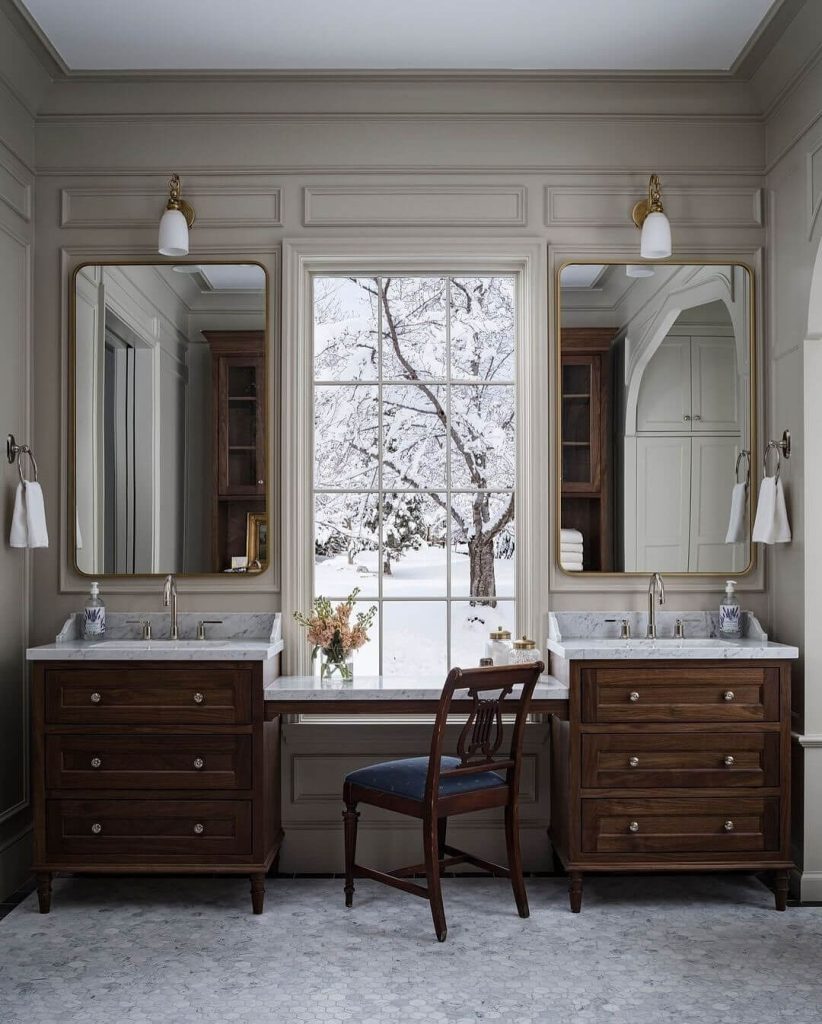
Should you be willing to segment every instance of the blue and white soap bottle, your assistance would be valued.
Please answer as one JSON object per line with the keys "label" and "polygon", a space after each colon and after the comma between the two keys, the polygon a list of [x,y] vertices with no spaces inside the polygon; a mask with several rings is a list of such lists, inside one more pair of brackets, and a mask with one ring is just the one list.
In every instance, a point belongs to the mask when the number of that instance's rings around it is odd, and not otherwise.
{"label": "blue and white soap bottle", "polygon": [[99,582],[92,582],[89,596],[86,601],[83,614],[82,635],[84,640],[100,640],[104,638],[106,630],[106,607],[100,596]]}
{"label": "blue and white soap bottle", "polygon": [[719,608],[719,630],[721,638],[732,639],[737,639],[741,637],[741,614],[740,605],[735,593],[736,581],[727,579],[725,593]]}

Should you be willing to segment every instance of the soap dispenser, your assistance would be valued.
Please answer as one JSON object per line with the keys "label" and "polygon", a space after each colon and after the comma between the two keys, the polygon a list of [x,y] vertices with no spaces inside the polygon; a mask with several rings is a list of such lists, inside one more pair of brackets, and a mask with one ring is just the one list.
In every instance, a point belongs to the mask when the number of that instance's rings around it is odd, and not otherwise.
{"label": "soap dispenser", "polygon": [[741,614],[739,602],[735,592],[736,581],[727,579],[725,593],[719,609],[719,631],[721,637],[731,639],[741,637]]}
{"label": "soap dispenser", "polygon": [[106,612],[105,605],[100,596],[99,583],[95,581],[91,583],[90,594],[86,601],[83,613],[82,634],[84,640],[100,640],[104,638],[106,630]]}

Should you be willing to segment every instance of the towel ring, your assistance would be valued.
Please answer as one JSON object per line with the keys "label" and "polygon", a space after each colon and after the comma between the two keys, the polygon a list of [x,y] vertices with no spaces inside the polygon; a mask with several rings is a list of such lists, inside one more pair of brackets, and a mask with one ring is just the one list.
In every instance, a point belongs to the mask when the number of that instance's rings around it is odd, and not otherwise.
{"label": "towel ring", "polygon": [[789,430],[783,430],[782,441],[771,440],[768,442],[764,452],[763,463],[763,475],[767,477],[767,461],[769,452],[773,449],[777,451],[777,464],[774,479],[778,480],[780,475],[783,454],[786,459],[790,459],[792,452],[791,435]]}
{"label": "towel ring", "polygon": [[750,485],[751,458],[751,454],[749,450],[741,449],[737,456],[735,467],[735,477],[736,483],[740,483],[739,478],[739,466],[744,457],[746,461],[746,471],[744,481],[746,485]]}
{"label": "towel ring", "polygon": [[21,484],[28,482],[24,476],[22,462],[22,456],[27,455],[34,475],[34,481],[38,482],[38,469],[36,460],[29,446],[24,444],[20,445],[17,444],[13,434],[7,435],[7,459],[10,464],[17,462],[18,472]]}

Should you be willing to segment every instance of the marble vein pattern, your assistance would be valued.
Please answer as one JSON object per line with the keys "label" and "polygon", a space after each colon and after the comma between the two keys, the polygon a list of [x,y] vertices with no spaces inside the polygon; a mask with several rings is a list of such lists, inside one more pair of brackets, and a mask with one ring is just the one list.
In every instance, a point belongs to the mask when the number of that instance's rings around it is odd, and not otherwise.
{"label": "marble vein pattern", "polygon": [[268,879],[266,912],[258,918],[247,911],[247,880],[218,878],[63,878],[56,881],[52,914],[40,916],[32,895],[0,922],[0,1015],[4,1024],[435,1024],[775,1024],[818,1024],[822,991],[818,956],[822,943],[822,908],[792,908],[784,915],[772,911],[772,895],[752,876],[688,876],[672,877],[592,877],[586,880],[586,902],[581,916],[568,913],[565,878],[528,879],[531,918],[518,918],[506,879],[444,879],[448,941],[435,941],[427,903],[367,881],[358,881],[352,911],[343,907],[342,879]]}
{"label": "marble vein pattern", "polygon": [[[363,700],[436,700],[443,689],[444,680],[442,676],[390,677],[376,676],[359,676],[355,675],[350,681],[322,680],[316,676],[281,676],[267,684],[264,691],[265,701],[290,700],[328,701]],[[568,687],[553,677],[543,674],[535,689],[533,699],[567,700],[568,696]]]}
{"label": "marble vein pattern", "polygon": [[[281,613],[213,613],[209,612],[181,613],[178,617],[180,641],[169,640],[169,616],[167,612],[112,612],[107,615],[106,638],[102,641],[82,641],[79,632],[79,615],[74,614],[67,620],[53,644],[47,644],[28,649],[27,660],[115,660],[119,661],[160,660],[183,661],[226,660],[270,660],[283,650]],[[152,628],[152,641],[141,640],[141,626],[138,620],[148,621]],[[208,640],[196,640],[198,622],[212,620],[206,628]]]}

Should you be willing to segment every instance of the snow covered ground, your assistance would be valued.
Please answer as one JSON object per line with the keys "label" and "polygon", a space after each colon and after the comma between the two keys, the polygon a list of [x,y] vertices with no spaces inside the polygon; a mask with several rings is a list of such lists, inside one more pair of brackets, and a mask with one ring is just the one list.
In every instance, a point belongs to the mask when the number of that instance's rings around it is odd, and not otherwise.
{"label": "snow covered ground", "polygon": [[[355,673],[369,675],[379,674],[379,631],[381,625],[384,647],[383,674],[395,676],[412,674],[445,675],[451,665],[473,666],[479,663],[489,632],[501,625],[515,633],[514,593],[515,583],[515,559],[498,559],[495,564],[498,599],[496,608],[480,604],[472,606],[468,600],[450,601],[451,659],[447,657],[448,601],[406,601],[401,598],[446,597],[447,550],[435,546],[406,553],[399,562],[392,564],[392,576],[383,576],[383,596],[391,599],[384,602],[382,614],[371,629],[371,641],[355,655]],[[346,554],[316,562],[315,571],[315,592],[332,598],[345,598],[356,586],[361,588],[360,602],[364,611],[378,597],[377,552],[361,552],[349,566]],[[467,555],[456,551],[452,555],[452,598],[468,597],[469,588],[469,560]]]}

